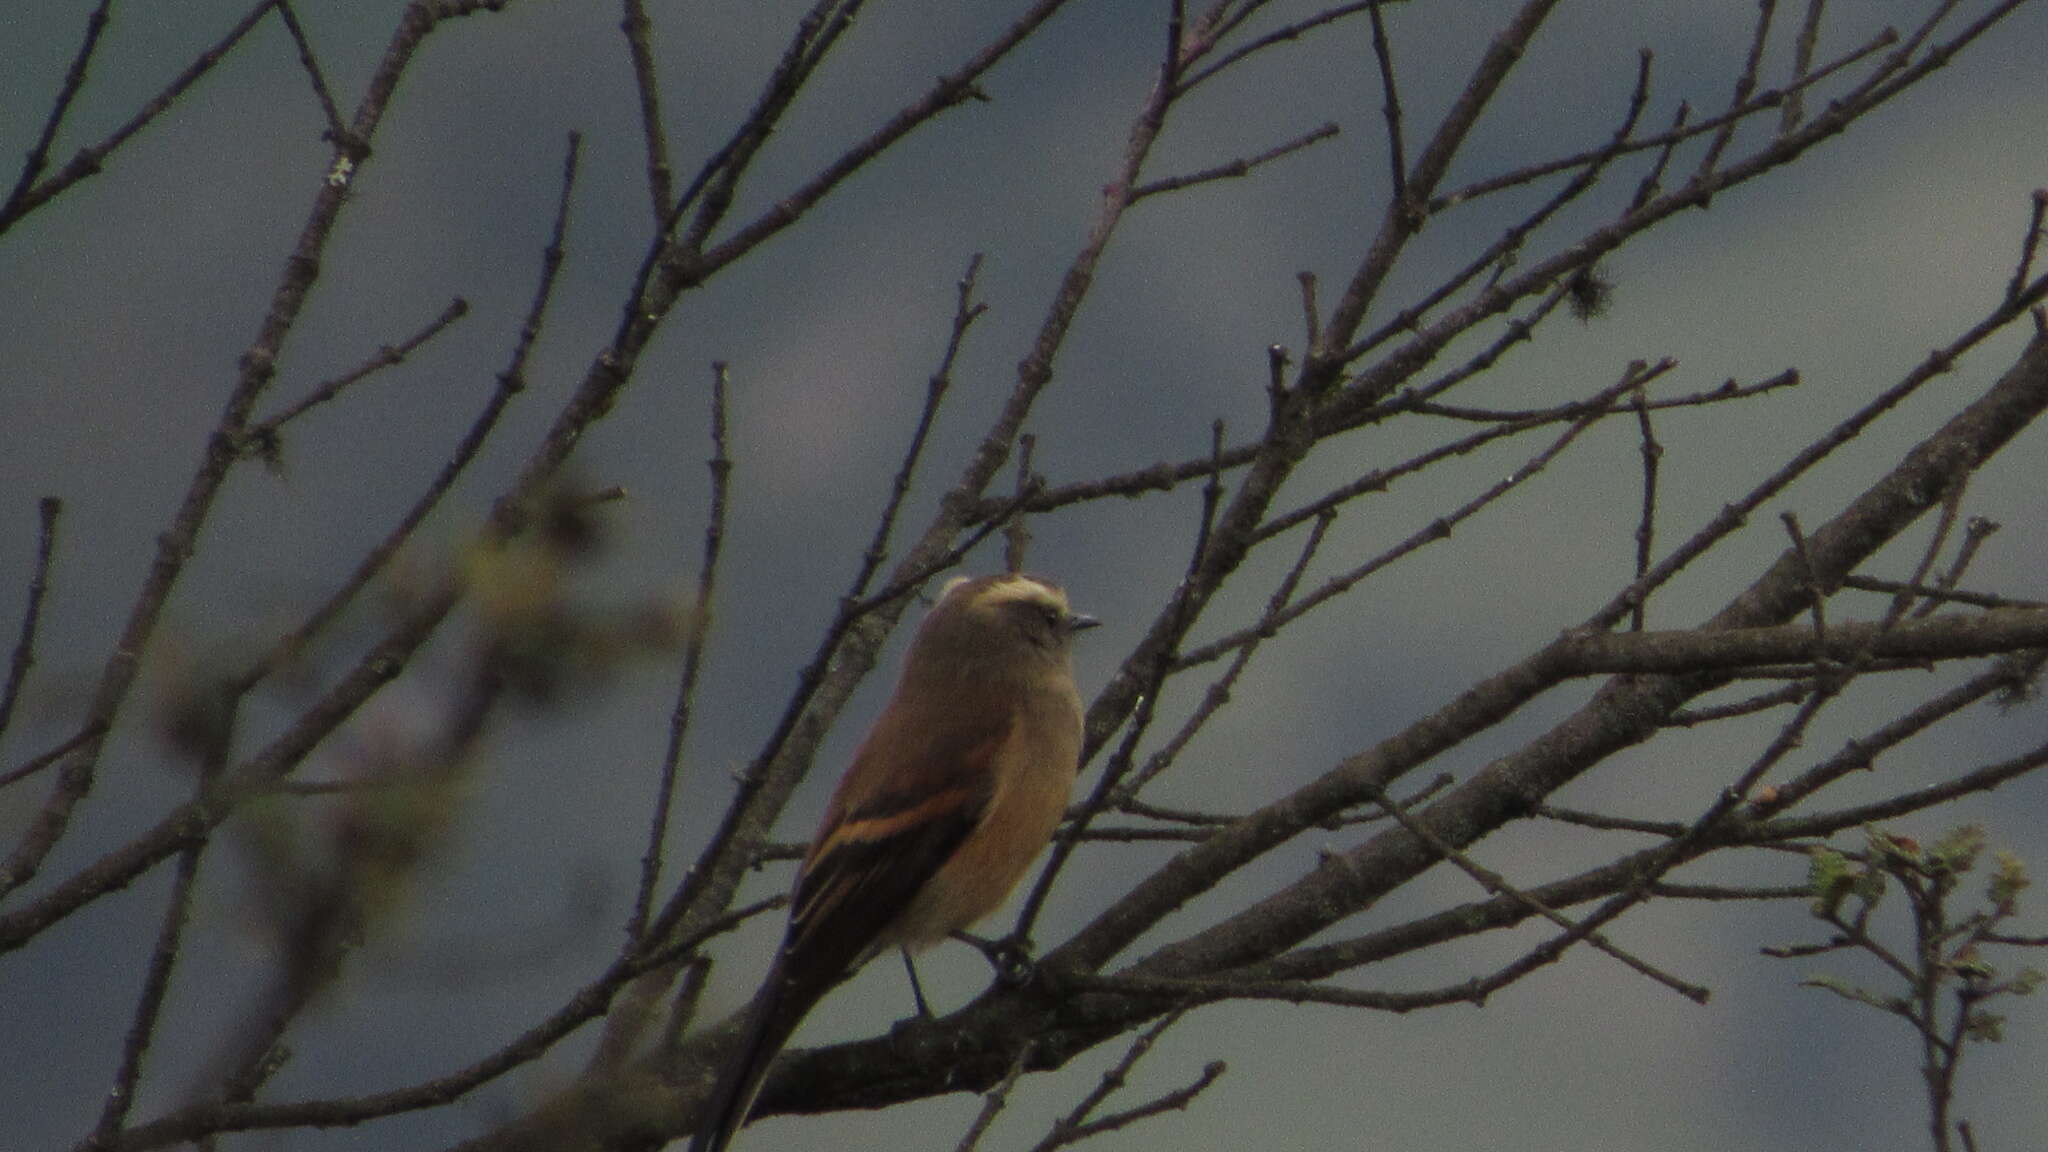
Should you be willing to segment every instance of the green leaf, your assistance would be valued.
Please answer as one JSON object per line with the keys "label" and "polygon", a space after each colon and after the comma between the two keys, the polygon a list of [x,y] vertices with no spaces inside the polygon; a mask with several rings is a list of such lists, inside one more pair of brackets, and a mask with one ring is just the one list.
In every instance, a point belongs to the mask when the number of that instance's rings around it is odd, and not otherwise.
{"label": "green leaf", "polygon": [[1905,1007],[1905,1002],[1898,997],[1886,996],[1851,984],[1834,976],[1822,974],[1809,977],[1801,981],[1802,986],[1812,987],[1831,992],[1846,999],[1865,1004],[1890,1012],[1901,1012]]}
{"label": "green leaf", "polygon": [[2010,851],[2001,851],[1995,854],[1995,866],[1987,886],[1987,897],[1994,906],[2004,908],[2016,902],[2018,894],[2030,885],[2023,862]]}
{"label": "green leaf", "polygon": [[1815,848],[1810,853],[1808,875],[1809,888],[1814,898],[1813,911],[1815,915],[1824,918],[1832,916],[1863,874],[1844,853],[1827,848]]}
{"label": "green leaf", "polygon": [[1875,860],[1887,866],[1897,864],[1916,870],[1921,869],[1926,861],[1926,851],[1915,839],[1872,827],[1867,832],[1870,853]]}
{"label": "green leaf", "polygon": [[1958,976],[1967,980],[1988,981],[1996,979],[1997,971],[1982,958],[1976,947],[1970,946],[1958,953],[1949,963],[1949,968]]}
{"label": "green leaf", "polygon": [[1866,911],[1874,911],[1885,894],[1887,887],[1885,874],[1877,869],[1865,869],[1859,875],[1853,889],[1853,893],[1865,906]]}
{"label": "green leaf", "polygon": [[2006,1019],[2002,1015],[1980,1011],[1970,1013],[1966,1020],[1963,1033],[1965,1039],[1983,1042],[1999,1042],[2003,1040],[2003,1025]]}
{"label": "green leaf", "polygon": [[1937,841],[1928,854],[1933,865],[1957,873],[1969,872],[1986,846],[1986,836],[1982,827],[1975,824],[1965,824],[1950,831]]}

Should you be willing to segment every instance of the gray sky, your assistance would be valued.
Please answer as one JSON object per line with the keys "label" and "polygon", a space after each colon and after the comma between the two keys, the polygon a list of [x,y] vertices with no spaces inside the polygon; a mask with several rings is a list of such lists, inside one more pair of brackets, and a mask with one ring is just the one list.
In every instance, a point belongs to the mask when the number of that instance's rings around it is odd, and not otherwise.
{"label": "gray sky", "polygon": [[[991,99],[935,123],[680,310],[664,329],[618,412],[584,442],[578,475],[632,492],[592,594],[623,601],[684,587],[701,543],[710,361],[730,361],[736,482],[723,593],[674,846],[693,850],[768,729],[853,567],[945,339],[956,279],[977,251],[989,313],[967,347],[912,512],[923,513],[1009,384],[1153,77],[1160,5],[1092,3],[1065,14],[986,82]],[[281,473],[238,472],[171,607],[153,667],[250,651],[386,530],[482,405],[530,295],[571,128],[586,141],[563,277],[523,395],[479,467],[422,535],[412,564],[453,554],[609,332],[651,223],[615,5],[523,3],[437,32],[401,88],[265,404],[272,411],[467,297],[472,314],[414,359],[293,427]],[[1143,1068],[1137,1090],[1174,1087],[1220,1056],[1232,1071],[1188,1110],[1098,1143],[1097,1148],[1760,1149],[1915,1147],[1923,1138],[1917,1073],[1903,1027],[1792,985],[1808,969],[1757,957],[1755,947],[1814,935],[1796,907],[1709,913],[1653,906],[1615,935],[1717,994],[1699,1009],[1597,955],[1576,954],[1488,1005],[1395,1018],[1311,1008],[1218,1007],[1177,1028]],[[95,178],[0,239],[0,618],[14,620],[41,493],[65,498],[62,546],[28,713],[0,744],[0,768],[64,735],[185,485],[328,160],[317,106],[275,20]],[[1681,217],[1612,258],[1613,309],[1588,326],[1561,319],[1461,401],[1534,406],[1604,387],[1630,359],[1677,358],[1671,392],[1801,370],[1803,388],[1746,406],[1664,416],[1664,540],[1676,542],[1812,437],[1984,314],[2010,277],[2031,190],[2048,184],[2047,6],[2033,5],[1937,77],[1796,165]],[[1366,26],[1358,23],[1204,93],[1170,126],[1153,171],[1189,172],[1338,121],[1341,137],[1256,175],[1141,208],[1119,236],[1035,418],[1039,467],[1055,483],[1204,451],[1213,418],[1248,436],[1262,421],[1266,345],[1302,346],[1296,272],[1316,270],[1333,299],[1385,202],[1385,140]],[[489,1052],[595,972],[619,941],[674,674],[644,665],[543,715],[507,719],[450,846],[414,897],[420,913],[353,965],[343,995],[302,1023],[273,1099],[393,1087]],[[1246,680],[1234,718],[1206,736],[1162,797],[1221,807],[1300,783],[1518,658],[1609,597],[1630,571],[1635,433],[1611,421],[1508,504],[1319,617]],[[1736,2],[1566,3],[1453,169],[1450,185],[1603,139],[1626,101],[1638,46],[1658,51],[1650,124],[1723,103],[1757,6]],[[158,873],[0,963],[0,1149],[65,1146],[88,1129],[109,1079],[166,883]],[[744,219],[952,66],[1017,4],[873,4],[741,192]],[[1190,488],[1042,524],[1032,560],[1109,623],[1080,655],[1084,694],[1102,682],[1184,560],[1196,504]],[[1782,499],[1658,606],[1666,626],[1697,621],[1781,550],[1780,509],[1817,523],[2007,366],[2019,342],[2008,333]],[[687,172],[746,105],[794,17],[786,4],[653,5],[675,157]],[[234,1008],[263,970],[243,876],[226,860],[209,872],[166,1033],[138,1117],[156,1115],[209,1057],[207,1021]],[[240,14],[234,2],[120,7],[57,158],[104,134]],[[149,735],[145,684],[104,759],[104,781],[44,877],[59,878],[143,825],[189,786]],[[1577,782],[1560,802],[1647,814],[1698,806],[1758,744],[1724,734],[1652,745]],[[1455,94],[1505,3],[1418,0],[1388,13],[1412,141]],[[0,156],[27,151],[91,5],[14,3],[0,60]],[[1971,490],[1969,511],[2003,522],[1972,583],[2038,596],[2041,435],[2030,432]],[[2008,1043],[1973,1054],[1963,1105],[1995,1149],[2048,1127],[2038,1083],[2048,1027],[2022,1002]],[[879,1114],[764,1122],[740,1148],[951,1147],[977,1101],[960,1096]],[[352,1133],[256,1139],[251,1147],[430,1147],[473,1132],[573,1074],[567,1058],[516,1074],[460,1107]],[[1358,563],[1524,460],[1521,441],[1345,518],[1323,567]],[[400,6],[306,2],[300,12],[344,107],[352,106]],[[1394,300],[1427,285],[1531,201],[1513,197],[1434,220],[1390,289]],[[898,968],[877,964],[808,1023],[799,1045],[870,1034],[908,1008]],[[1164,852],[1120,849],[1085,858],[1038,934],[1055,943]],[[2038,779],[1915,826],[1922,833],[1970,818],[2038,864],[2048,860]],[[1006,1112],[996,1147],[1025,1147],[1122,1049],[1112,1044],[1033,1086]],[[2047,724],[2029,711],[1913,746],[1933,772],[2039,745]],[[1527,881],[1586,864],[1596,847],[1507,832],[1479,856]],[[1327,448],[1290,491],[1406,457],[1423,442],[1402,426]],[[800,839],[894,665],[862,691],[785,824]],[[1372,986],[1430,986],[1476,972],[1536,934],[1459,955],[1367,974]],[[1433,769],[1465,775],[1581,698],[1565,692]],[[1818,55],[1827,59],[1919,5],[1838,3]],[[964,1003],[986,980],[980,958],[952,947],[924,965],[940,1003]],[[1296,843],[1219,893],[1237,901],[1298,877],[1319,845]],[[1373,917],[1477,895],[1468,879],[1439,869]],[[403,728],[434,714],[430,690],[402,682],[365,722]],[[0,832],[11,843],[43,794],[38,784],[0,792]],[[1820,756],[1890,702],[1879,690],[1808,745]],[[711,1001],[737,1007],[755,968],[725,963]],[[255,717],[250,746],[296,701],[280,696]],[[1615,211],[1611,198],[1566,215],[1563,230]],[[765,955],[774,925],[740,938]]]}

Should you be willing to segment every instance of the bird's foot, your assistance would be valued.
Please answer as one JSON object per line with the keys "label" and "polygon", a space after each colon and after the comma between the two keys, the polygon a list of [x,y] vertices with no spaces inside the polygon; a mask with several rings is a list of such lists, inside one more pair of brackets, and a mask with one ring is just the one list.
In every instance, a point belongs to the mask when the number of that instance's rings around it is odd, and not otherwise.
{"label": "bird's foot", "polygon": [[1039,967],[1031,954],[1029,939],[1015,935],[992,940],[957,931],[953,936],[981,951],[993,969],[997,985],[1007,989],[1020,988],[1038,979]]}

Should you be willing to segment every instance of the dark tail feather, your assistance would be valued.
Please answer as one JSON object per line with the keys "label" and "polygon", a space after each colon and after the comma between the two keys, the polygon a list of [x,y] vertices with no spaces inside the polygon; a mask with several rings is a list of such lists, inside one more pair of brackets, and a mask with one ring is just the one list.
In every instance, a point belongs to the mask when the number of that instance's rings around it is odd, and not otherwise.
{"label": "dark tail feather", "polygon": [[823,991],[796,987],[786,978],[779,958],[751,1008],[740,1035],[711,1094],[702,1105],[689,1152],[722,1152],[747,1119],[771,1062]]}

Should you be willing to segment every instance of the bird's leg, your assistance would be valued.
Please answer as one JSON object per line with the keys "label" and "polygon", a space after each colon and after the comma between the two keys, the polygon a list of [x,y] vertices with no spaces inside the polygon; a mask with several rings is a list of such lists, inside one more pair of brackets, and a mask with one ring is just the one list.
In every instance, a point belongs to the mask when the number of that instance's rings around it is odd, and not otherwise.
{"label": "bird's leg", "polygon": [[955,931],[952,937],[974,947],[982,953],[994,970],[996,982],[1007,989],[1021,987],[1031,982],[1038,974],[1038,966],[1031,954],[1029,940],[1018,935],[992,940],[976,936],[963,931]]}
{"label": "bird's leg", "polygon": [[929,1020],[933,1015],[921,987],[921,983],[915,969],[912,956],[908,949],[901,949],[900,953],[903,959],[916,1003],[918,1015]]}

